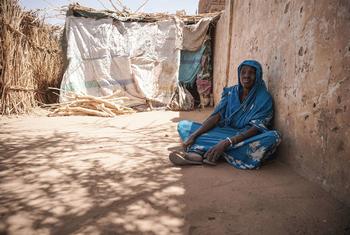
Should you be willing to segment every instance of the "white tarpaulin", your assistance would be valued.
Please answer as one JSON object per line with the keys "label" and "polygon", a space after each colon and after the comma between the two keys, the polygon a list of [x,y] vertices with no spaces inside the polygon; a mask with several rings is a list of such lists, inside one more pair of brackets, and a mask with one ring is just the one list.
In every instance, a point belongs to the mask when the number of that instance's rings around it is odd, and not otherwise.
{"label": "white tarpaulin", "polygon": [[168,20],[155,22],[128,22],[114,21],[110,18],[98,19],[69,16],[66,21],[67,55],[68,65],[61,84],[61,101],[63,101],[65,92],[72,91],[76,93],[98,96],[110,95],[117,90],[124,90],[129,97],[154,100],[167,104],[177,84],[180,59],[180,52],[182,41],[182,28],[176,18]]}

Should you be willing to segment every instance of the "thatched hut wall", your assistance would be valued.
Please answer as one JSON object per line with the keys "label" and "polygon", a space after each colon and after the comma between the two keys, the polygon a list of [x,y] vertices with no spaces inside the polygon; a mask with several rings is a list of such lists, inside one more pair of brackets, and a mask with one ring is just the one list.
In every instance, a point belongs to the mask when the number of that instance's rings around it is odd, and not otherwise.
{"label": "thatched hut wall", "polygon": [[59,87],[63,69],[62,54],[62,50],[60,40],[62,30],[58,27],[47,25],[33,12],[24,12],[19,5],[17,0],[5,0],[0,2],[0,96],[1,100],[0,105],[0,113],[5,115],[12,114],[20,114],[28,112],[34,107],[41,103],[49,103],[54,102],[58,99],[53,93],[48,90],[48,87]]}

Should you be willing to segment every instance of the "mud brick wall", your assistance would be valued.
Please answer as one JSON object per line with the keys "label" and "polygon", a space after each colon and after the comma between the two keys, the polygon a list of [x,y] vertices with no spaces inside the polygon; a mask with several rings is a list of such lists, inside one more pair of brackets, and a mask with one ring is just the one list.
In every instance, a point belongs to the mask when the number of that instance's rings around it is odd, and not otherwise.
{"label": "mud brick wall", "polygon": [[198,9],[198,13],[208,13],[215,12],[219,11],[224,10],[225,2],[225,0],[200,0],[199,2]]}
{"label": "mud brick wall", "polygon": [[217,104],[220,99],[223,88],[227,86],[228,80],[226,79],[229,75],[229,64],[231,55],[230,54],[231,50],[229,50],[231,43],[232,37],[228,36],[232,34],[232,9],[233,1],[226,0],[224,8],[226,9],[221,15],[219,20],[216,26],[214,44],[213,57],[214,55],[213,64],[213,76],[214,84],[213,89],[214,103]]}
{"label": "mud brick wall", "polygon": [[311,1],[307,0],[289,1],[272,1],[241,0],[233,1],[227,0],[224,14],[218,23],[216,31],[216,41],[214,53],[214,98],[216,103],[219,99],[223,86],[236,84],[237,80],[237,67],[242,60],[249,59],[255,59],[261,62],[264,72],[264,79],[274,99],[275,105],[275,113],[274,126],[283,134],[283,142],[278,151],[278,158],[293,167],[297,172],[320,185],[339,199],[350,205],[350,54],[350,1],[344,0],[327,0]]}

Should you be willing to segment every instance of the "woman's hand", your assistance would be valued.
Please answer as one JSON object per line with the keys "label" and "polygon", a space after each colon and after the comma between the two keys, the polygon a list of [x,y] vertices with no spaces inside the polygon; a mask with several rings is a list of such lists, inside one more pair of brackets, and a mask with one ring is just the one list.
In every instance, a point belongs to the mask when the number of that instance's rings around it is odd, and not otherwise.
{"label": "woman's hand", "polygon": [[221,155],[230,145],[231,143],[227,140],[226,139],[221,141],[210,149],[205,153],[204,158],[205,160],[205,158],[212,162],[216,162],[216,161]]}
{"label": "woman's hand", "polygon": [[197,137],[194,135],[190,135],[190,137],[182,144],[185,151],[192,145],[193,145]]}

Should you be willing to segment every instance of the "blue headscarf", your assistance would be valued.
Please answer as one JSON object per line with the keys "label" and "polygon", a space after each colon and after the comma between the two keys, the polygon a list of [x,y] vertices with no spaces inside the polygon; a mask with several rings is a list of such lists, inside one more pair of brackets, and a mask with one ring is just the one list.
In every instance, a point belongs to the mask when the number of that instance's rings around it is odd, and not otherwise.
{"label": "blue headscarf", "polygon": [[[224,88],[220,102],[216,107],[212,115],[220,113],[221,119],[219,125],[222,126],[246,130],[255,125],[261,132],[268,130],[273,114],[273,108],[272,97],[268,92],[264,81],[262,78],[263,73],[260,63],[254,60],[246,60],[241,63],[238,68],[238,84],[231,87]],[[241,104],[240,100],[240,95],[243,89],[243,88],[240,82],[240,71],[245,64],[256,69],[256,76],[255,83],[247,96]]]}

